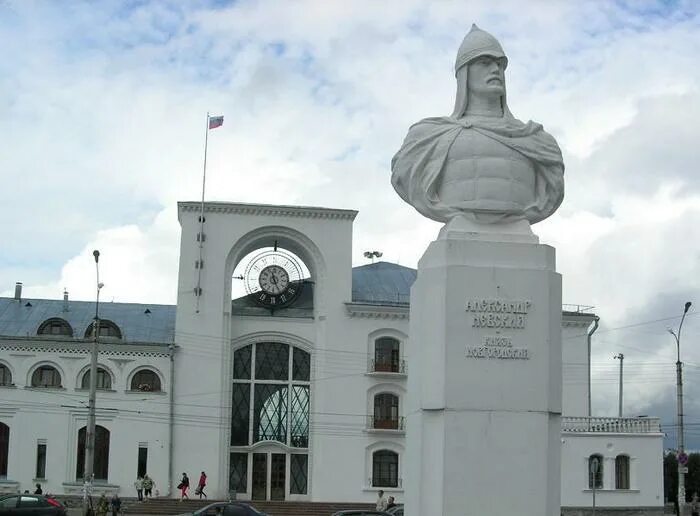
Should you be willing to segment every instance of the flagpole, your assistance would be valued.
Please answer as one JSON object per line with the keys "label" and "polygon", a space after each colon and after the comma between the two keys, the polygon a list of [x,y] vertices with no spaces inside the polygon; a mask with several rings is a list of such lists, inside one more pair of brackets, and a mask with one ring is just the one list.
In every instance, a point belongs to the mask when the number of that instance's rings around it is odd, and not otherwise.
{"label": "flagpole", "polygon": [[208,139],[210,114],[207,111],[205,130],[205,143],[203,169],[202,192],[200,214],[200,229],[198,237],[199,245],[199,254],[197,282],[197,286],[195,291],[196,303],[196,313],[199,313],[201,293],[201,274],[203,263],[204,222],[204,205],[205,193],[206,171],[207,159]]}

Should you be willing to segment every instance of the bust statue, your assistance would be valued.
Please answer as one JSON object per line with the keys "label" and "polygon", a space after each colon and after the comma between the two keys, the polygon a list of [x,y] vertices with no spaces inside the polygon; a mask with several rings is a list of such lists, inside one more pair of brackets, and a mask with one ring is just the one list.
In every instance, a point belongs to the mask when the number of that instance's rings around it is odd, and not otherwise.
{"label": "bust statue", "polygon": [[533,224],[550,216],[562,202],[564,193],[564,167],[560,149],[552,136],[545,132],[540,124],[531,121],[524,123],[514,117],[508,109],[504,74],[508,61],[499,42],[490,34],[473,25],[459,48],[455,66],[457,85],[455,108],[451,116],[426,118],[411,126],[402,146],[392,160],[392,185],[400,196],[423,215],[440,222],[450,222],[459,218],[483,224],[509,223],[524,220]]}

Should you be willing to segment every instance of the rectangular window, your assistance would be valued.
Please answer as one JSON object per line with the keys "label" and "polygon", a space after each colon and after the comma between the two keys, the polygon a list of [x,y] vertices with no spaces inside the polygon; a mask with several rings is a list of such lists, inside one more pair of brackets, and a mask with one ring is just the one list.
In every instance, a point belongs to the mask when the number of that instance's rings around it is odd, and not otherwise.
{"label": "rectangular window", "polygon": [[143,477],[147,472],[147,468],[148,450],[147,443],[139,443],[138,453],[137,472],[137,477]]}
{"label": "rectangular window", "polygon": [[229,480],[229,490],[236,493],[247,493],[247,477],[248,453],[230,453]]}
{"label": "rectangular window", "polygon": [[291,454],[290,457],[291,460],[290,465],[290,494],[307,494],[308,464],[308,456],[304,454]]}
{"label": "rectangular window", "polygon": [[244,446],[249,444],[249,425],[250,417],[249,413],[250,407],[250,384],[245,383],[234,383],[232,391],[231,428],[231,437],[230,444],[234,446]]}
{"label": "rectangular window", "polygon": [[36,466],[35,479],[45,479],[46,467],[46,445],[45,441],[39,441],[37,445],[37,453]]}

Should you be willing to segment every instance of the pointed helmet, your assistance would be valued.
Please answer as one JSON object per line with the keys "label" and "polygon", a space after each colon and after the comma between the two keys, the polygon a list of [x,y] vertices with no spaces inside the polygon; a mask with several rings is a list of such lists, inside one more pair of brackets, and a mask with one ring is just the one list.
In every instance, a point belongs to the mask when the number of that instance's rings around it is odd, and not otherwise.
{"label": "pointed helmet", "polygon": [[465,37],[459,48],[455,64],[455,73],[465,65],[474,59],[483,55],[487,55],[499,58],[505,58],[507,63],[507,58],[499,42],[489,33],[481,29],[475,24],[473,24],[470,31]]}
{"label": "pointed helmet", "polygon": [[[461,118],[466,112],[467,108],[468,96],[467,81],[468,63],[481,56],[486,55],[504,59],[507,67],[507,58],[499,42],[492,35],[473,24],[469,32],[465,37],[458,51],[455,66],[455,72],[457,80],[457,92],[454,111],[452,115],[455,118]],[[502,101],[504,116],[508,118],[513,118],[507,106],[506,99],[504,94],[501,101]]]}

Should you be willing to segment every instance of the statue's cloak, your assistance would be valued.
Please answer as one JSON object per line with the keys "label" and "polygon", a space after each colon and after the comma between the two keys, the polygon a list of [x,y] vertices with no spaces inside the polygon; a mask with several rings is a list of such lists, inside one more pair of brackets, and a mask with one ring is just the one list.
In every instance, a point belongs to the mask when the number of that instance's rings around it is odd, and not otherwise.
{"label": "statue's cloak", "polygon": [[[530,121],[524,124],[507,113],[505,117],[490,119],[482,118],[471,120],[467,118],[441,117],[426,118],[411,126],[402,146],[392,160],[392,185],[399,195],[423,215],[440,222],[446,222],[460,214],[477,220],[479,214],[488,215],[488,220],[494,222],[510,222],[526,218],[531,224],[541,221],[553,213],[562,202],[564,194],[564,166],[560,149],[552,136],[545,132],[540,124]],[[463,130],[474,130],[520,153],[531,161],[534,167],[536,179],[535,202],[518,212],[479,210],[472,210],[443,204],[437,194],[450,147]]]}

